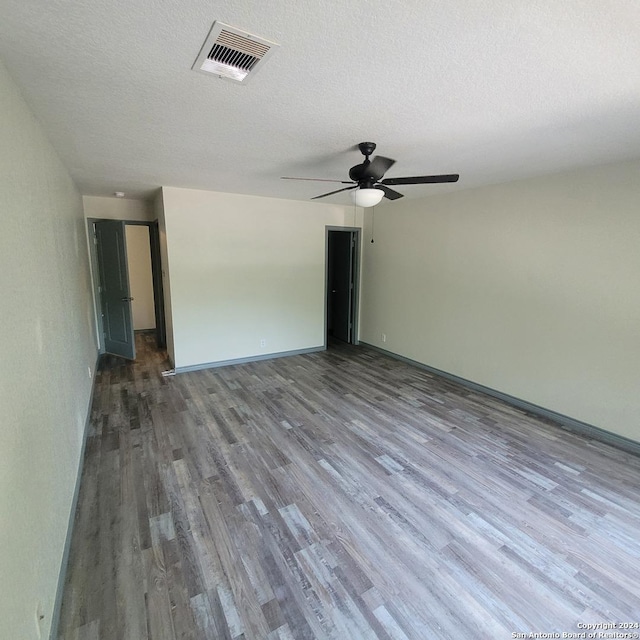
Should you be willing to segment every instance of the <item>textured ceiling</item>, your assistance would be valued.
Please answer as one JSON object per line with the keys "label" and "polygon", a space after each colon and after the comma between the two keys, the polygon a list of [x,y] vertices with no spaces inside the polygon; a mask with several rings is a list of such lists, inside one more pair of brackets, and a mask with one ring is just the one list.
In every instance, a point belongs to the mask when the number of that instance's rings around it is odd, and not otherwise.
{"label": "textured ceiling", "polygon": [[[84,194],[107,195],[118,189],[133,197],[147,196],[161,184],[303,200],[340,186],[278,180],[283,175],[346,179],[348,169],[363,158],[352,146],[365,139],[377,142],[379,153],[398,160],[386,176],[460,172],[458,185],[418,185],[399,188],[408,198],[601,163],[640,158],[640,3],[636,0],[588,0],[564,3],[553,0],[450,0],[444,3],[421,0],[351,0],[347,2],[292,2],[288,0],[188,0],[104,0],[89,2],[62,0],[3,0],[0,10],[0,55]],[[247,85],[240,85],[190,70],[213,21],[220,20],[282,45]],[[337,194],[327,201],[349,203],[348,194]]]}

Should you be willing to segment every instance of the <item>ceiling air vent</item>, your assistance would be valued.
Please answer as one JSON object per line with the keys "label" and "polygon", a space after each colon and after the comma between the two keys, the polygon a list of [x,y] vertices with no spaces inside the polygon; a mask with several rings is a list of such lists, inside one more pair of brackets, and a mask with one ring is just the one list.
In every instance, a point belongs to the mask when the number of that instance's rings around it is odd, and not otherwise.
{"label": "ceiling air vent", "polygon": [[238,82],[245,82],[252,77],[278,45],[220,22],[215,21],[192,68],[194,70],[215,75]]}

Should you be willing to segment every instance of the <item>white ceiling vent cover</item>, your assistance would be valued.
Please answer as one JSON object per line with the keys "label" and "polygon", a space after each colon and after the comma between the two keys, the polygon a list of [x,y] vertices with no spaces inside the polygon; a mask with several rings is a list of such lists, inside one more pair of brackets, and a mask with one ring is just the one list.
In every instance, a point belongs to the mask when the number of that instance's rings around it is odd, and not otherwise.
{"label": "white ceiling vent cover", "polygon": [[192,68],[197,71],[212,74],[238,82],[245,82],[256,72],[279,45],[220,22],[215,21]]}

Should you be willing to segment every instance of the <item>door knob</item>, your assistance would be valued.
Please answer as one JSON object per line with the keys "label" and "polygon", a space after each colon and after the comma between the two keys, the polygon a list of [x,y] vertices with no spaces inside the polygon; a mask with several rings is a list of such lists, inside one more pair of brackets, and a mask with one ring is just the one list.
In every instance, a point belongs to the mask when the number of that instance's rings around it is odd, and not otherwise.
{"label": "door knob", "polygon": [[132,297],[122,297],[121,300],[124,301],[132,301],[135,299]]}

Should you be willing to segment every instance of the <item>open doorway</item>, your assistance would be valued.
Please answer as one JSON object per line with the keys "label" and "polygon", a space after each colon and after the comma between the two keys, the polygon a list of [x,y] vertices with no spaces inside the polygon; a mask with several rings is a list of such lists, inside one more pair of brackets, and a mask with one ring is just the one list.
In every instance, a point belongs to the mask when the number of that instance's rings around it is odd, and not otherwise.
{"label": "open doorway", "polygon": [[333,340],[339,340],[345,343],[352,344],[358,344],[357,329],[358,303],[358,277],[360,230],[356,228],[327,227],[326,248],[326,332],[327,346]]}
{"label": "open doorway", "polygon": [[129,359],[135,359],[135,332],[154,332],[156,345],[160,350],[166,346],[166,337],[158,224],[154,222],[144,222],[116,220],[88,219],[90,242],[91,263],[95,296],[96,318],[100,352],[113,354]]}

